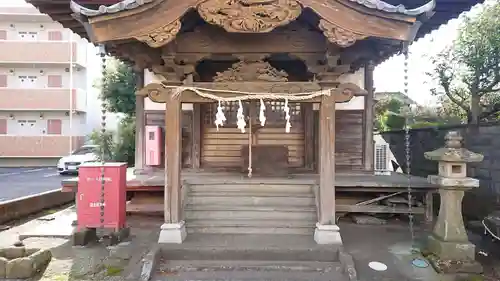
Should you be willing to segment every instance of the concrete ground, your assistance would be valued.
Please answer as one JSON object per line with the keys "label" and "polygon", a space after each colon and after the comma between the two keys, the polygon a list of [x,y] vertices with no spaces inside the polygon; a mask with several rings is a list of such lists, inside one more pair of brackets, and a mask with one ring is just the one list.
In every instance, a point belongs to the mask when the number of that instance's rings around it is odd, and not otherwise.
{"label": "concrete ground", "polygon": [[70,178],[73,176],[60,176],[55,167],[34,167],[32,168],[0,168],[0,202],[52,190],[61,188],[61,181],[66,178]]}
{"label": "concrete ground", "polygon": [[128,219],[128,223],[131,227],[131,235],[130,239],[115,246],[107,247],[102,244],[94,244],[87,247],[73,247],[70,237],[74,229],[70,224],[76,217],[74,206],[67,209],[36,218],[20,224],[0,233],[0,247],[12,246],[20,236],[25,246],[32,248],[50,249],[53,257],[47,268],[41,274],[29,281],[65,281],[69,280],[90,281],[104,281],[139,280],[143,258],[156,242],[163,219],[139,218],[134,217]]}
{"label": "concrete ground", "polygon": [[[73,229],[70,225],[75,217],[75,211],[73,207],[55,213],[51,213],[43,217],[33,219],[0,233],[0,246],[10,246],[21,236],[24,242],[28,246],[52,249],[54,258],[42,275],[32,280],[54,281],[77,280],[102,280],[106,281],[123,280],[139,280],[140,262],[148,251],[155,245],[162,222],[162,218],[140,217],[129,217],[128,222],[131,227],[132,237],[129,242],[125,242],[113,247],[106,247],[102,245],[94,245],[90,247],[73,247],[69,238]],[[407,223],[391,221],[385,225],[357,225],[347,220],[339,223],[345,248],[353,257],[358,275],[359,281],[445,281],[430,266],[426,268],[418,268],[412,265],[413,259],[421,256],[412,251],[412,246],[418,244],[420,238],[425,236],[423,229],[417,228],[415,232],[415,243],[412,244],[411,237]],[[500,280],[490,269],[500,268],[500,256],[496,256],[498,252],[488,251],[492,246],[487,243],[482,243],[479,249],[486,251],[488,256],[487,263],[488,275],[478,280],[487,281]],[[379,262],[388,266],[386,271],[376,271],[369,267],[370,262]],[[202,272],[196,275],[197,280],[214,280],[208,271],[205,276]],[[251,280],[243,276],[233,276],[224,280]],[[170,280],[173,276],[166,275],[164,279],[156,280]],[[299,275],[287,280],[300,280]],[[215,265],[205,265],[211,267]]]}
{"label": "concrete ground", "polygon": [[[386,225],[359,225],[346,221],[339,223],[342,238],[346,249],[353,257],[358,275],[360,281],[390,281],[394,280],[401,281],[441,281],[438,275],[431,266],[424,268],[418,268],[412,265],[413,259],[421,257],[415,250],[425,233],[420,227],[414,232],[415,238],[412,244],[412,237],[407,223],[401,222],[393,222]],[[387,270],[383,271],[376,271],[369,267],[370,262],[379,262],[387,265]]]}

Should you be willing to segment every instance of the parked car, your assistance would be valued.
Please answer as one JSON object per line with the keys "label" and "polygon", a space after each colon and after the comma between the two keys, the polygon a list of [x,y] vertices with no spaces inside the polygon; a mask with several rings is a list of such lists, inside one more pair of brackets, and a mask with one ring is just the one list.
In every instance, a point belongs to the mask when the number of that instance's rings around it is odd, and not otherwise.
{"label": "parked car", "polygon": [[82,163],[89,162],[93,162],[98,160],[98,145],[84,145],[74,151],[69,155],[61,158],[57,164],[57,168],[60,175],[67,174],[78,174],[78,168]]}

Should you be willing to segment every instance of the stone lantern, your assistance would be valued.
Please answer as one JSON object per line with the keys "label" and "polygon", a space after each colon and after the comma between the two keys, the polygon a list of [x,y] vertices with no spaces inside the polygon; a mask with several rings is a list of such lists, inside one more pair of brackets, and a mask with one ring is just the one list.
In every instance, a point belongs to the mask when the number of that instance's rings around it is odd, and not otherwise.
{"label": "stone lantern", "polygon": [[434,254],[442,260],[463,261],[475,261],[475,246],[468,239],[463,220],[462,213],[462,201],[465,191],[479,187],[479,180],[467,177],[466,172],[466,163],[475,162],[480,162],[484,159],[482,155],[472,152],[462,147],[462,138],[458,132],[454,131],[449,131],[445,138],[445,147],[424,154],[426,159],[438,161],[439,169],[438,175],[431,175],[427,178],[430,183],[438,186],[441,201],[439,213],[434,229],[428,240],[427,250]]}

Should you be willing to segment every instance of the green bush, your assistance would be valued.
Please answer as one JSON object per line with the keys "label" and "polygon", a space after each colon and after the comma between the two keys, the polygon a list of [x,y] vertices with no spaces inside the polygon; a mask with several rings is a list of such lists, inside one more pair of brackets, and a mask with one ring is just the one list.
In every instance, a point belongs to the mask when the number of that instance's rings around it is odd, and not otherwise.
{"label": "green bush", "polygon": [[117,132],[109,131],[103,132],[100,130],[96,130],[91,133],[89,137],[93,144],[99,145],[99,156],[104,155],[104,161],[126,162],[130,167],[134,165],[135,155],[135,117],[130,117],[128,116],[120,121]]}

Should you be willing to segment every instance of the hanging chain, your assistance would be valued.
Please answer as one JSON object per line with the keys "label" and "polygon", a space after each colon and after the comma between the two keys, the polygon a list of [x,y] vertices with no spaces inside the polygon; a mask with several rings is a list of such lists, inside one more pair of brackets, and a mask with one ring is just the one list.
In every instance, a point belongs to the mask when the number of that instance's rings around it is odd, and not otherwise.
{"label": "hanging chain", "polygon": [[[405,156],[406,164],[407,186],[408,210],[409,226],[410,230],[412,245],[413,245],[415,237],[414,232],[414,224],[413,205],[413,201],[411,181],[411,160],[410,147],[411,143],[410,136],[410,123],[411,109],[409,104],[405,118]],[[408,74],[409,70],[409,47],[406,43],[403,50],[404,58],[404,76],[403,80],[404,84],[404,95],[408,98],[409,88],[409,78]]]}
{"label": "hanging chain", "polygon": [[[101,185],[100,208],[100,220],[101,228],[104,228],[104,220],[105,198],[105,161],[107,146],[107,142],[108,142],[106,134],[106,108],[105,103],[103,98],[101,101],[101,134],[103,142],[102,145],[104,146],[100,149],[101,151]],[[102,62],[102,86],[104,83],[105,76],[106,72],[106,55],[105,48],[102,44],[100,47],[100,54]]]}

